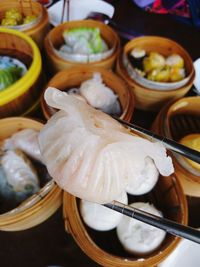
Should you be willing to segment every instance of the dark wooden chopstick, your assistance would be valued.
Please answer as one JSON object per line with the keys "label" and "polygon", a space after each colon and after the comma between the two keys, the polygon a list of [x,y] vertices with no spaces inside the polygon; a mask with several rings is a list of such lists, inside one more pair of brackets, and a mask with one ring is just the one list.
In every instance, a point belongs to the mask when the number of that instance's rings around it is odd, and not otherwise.
{"label": "dark wooden chopstick", "polygon": [[173,235],[187,239],[200,244],[200,231],[194,228],[189,227],[167,219],[160,217],[157,216],[135,208],[130,206],[128,206],[116,201],[111,202],[113,203],[104,204],[105,207],[109,208],[125,215],[143,222],[161,229]]}
{"label": "dark wooden chopstick", "polygon": [[154,140],[156,140],[162,142],[165,147],[170,150],[179,154],[196,162],[200,164],[200,152],[199,152],[196,150],[190,148],[178,143],[173,140],[170,139],[151,132],[152,131],[147,130],[136,125],[131,123],[129,123],[116,117],[113,118],[117,120],[117,121],[126,126],[130,129],[147,137],[149,137]]}

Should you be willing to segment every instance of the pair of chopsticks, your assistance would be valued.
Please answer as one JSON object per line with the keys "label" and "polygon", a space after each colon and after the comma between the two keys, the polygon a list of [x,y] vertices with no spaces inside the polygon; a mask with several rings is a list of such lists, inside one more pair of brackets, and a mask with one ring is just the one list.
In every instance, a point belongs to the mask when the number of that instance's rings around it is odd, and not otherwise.
{"label": "pair of chopsticks", "polygon": [[[128,206],[116,201],[111,202],[113,203],[104,204],[105,207],[109,208],[125,215],[143,222],[161,229],[173,235],[187,239],[200,244],[200,231],[194,228],[186,226],[164,218],[156,216],[135,208]],[[200,164],[200,152],[197,151],[180,144],[170,139],[160,136],[138,126],[124,121],[118,118],[114,118],[118,121],[130,129],[145,136],[145,137],[149,137],[154,140],[162,142],[165,147],[170,150],[190,159]]]}
{"label": "pair of chopsticks", "polygon": [[116,201],[111,202],[113,203],[104,204],[105,207],[109,208],[125,215],[143,222],[161,229],[173,235],[187,239],[199,244],[200,244],[200,231],[194,228],[180,224],[170,220],[151,214],[135,208],[130,206],[128,206]]}
{"label": "pair of chopsticks", "polygon": [[61,23],[64,23],[64,18],[66,6],[67,3],[67,21],[69,21],[70,11],[70,0],[63,0],[62,14],[61,17]]}
{"label": "pair of chopsticks", "polygon": [[168,149],[183,156],[196,162],[200,164],[200,152],[196,150],[190,148],[176,142],[175,141],[165,137],[163,137],[143,128],[131,123],[129,123],[116,117],[113,118],[130,129],[134,131],[143,135],[144,136],[149,138],[149,136],[152,140],[156,140],[159,141]]}

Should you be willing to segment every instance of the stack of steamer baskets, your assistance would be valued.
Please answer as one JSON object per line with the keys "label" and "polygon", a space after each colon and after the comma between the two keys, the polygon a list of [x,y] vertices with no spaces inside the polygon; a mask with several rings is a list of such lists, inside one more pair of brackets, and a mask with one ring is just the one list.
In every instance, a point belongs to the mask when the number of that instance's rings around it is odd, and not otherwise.
{"label": "stack of steamer baskets", "polygon": [[[14,56],[25,61],[28,67],[27,73],[15,83],[0,93],[0,142],[23,129],[33,129],[39,132],[43,125],[39,120],[17,117],[5,118],[11,116],[20,116],[29,112],[41,96],[40,101],[43,114],[38,110],[34,114],[40,119],[48,119],[58,111],[46,105],[43,95],[48,86],[54,87],[66,92],[70,89],[80,87],[82,83],[92,78],[95,73],[100,73],[103,83],[117,95],[121,109],[119,116],[122,120],[131,121],[135,106],[139,109],[150,111],[158,111],[168,100],[179,98],[186,94],[192,85],[194,77],[194,71],[191,58],[183,48],[172,40],[159,37],[146,37],[136,38],[128,43],[120,50],[120,41],[116,32],[109,26],[94,20],[71,21],[58,25],[46,34],[48,30],[48,20],[47,11],[36,2],[24,1],[30,5],[34,14],[39,14],[37,23],[21,32],[14,29],[0,28],[0,39],[7,42],[0,41],[0,55]],[[121,266],[152,267],[157,265],[173,251],[179,242],[179,238],[167,234],[161,245],[153,252],[146,255],[131,255],[124,250],[117,239],[115,231],[99,232],[91,229],[85,225],[80,213],[80,200],[66,192],[62,191],[51,179],[46,184],[42,184],[43,179],[42,174],[48,172],[43,164],[39,164],[38,171],[41,182],[41,190],[29,198],[14,209],[0,215],[0,230],[13,231],[27,229],[44,221],[56,211],[63,201],[64,222],[67,232],[71,234],[82,250],[92,259],[103,266]],[[177,53],[184,59],[186,71],[186,78],[185,83],[175,89],[166,90],[146,87],[133,78],[126,64],[126,56],[135,46],[139,46],[149,52],[153,49],[166,56],[172,53]],[[163,213],[164,217],[182,224],[187,224],[187,207],[186,198],[179,180],[178,166],[175,162],[175,173],[168,177],[160,176],[156,185],[149,194],[138,196],[130,196],[130,202],[140,201],[153,203]],[[108,46],[107,56],[99,55],[98,59],[91,57],[86,58],[82,56],[75,59],[69,55],[63,57],[58,51],[64,43],[63,33],[80,27],[93,29],[98,28],[101,36]],[[40,53],[37,44],[41,49],[44,36],[45,66],[49,79],[47,83],[41,87],[42,80],[41,76],[42,62]],[[10,7],[16,7],[19,1],[1,1],[0,6],[0,18],[4,17],[2,13]],[[23,5],[23,14],[29,14],[27,10]],[[165,110],[171,116],[171,111]],[[43,172],[39,171],[42,167]]]}
{"label": "stack of steamer baskets", "polygon": [[[42,60],[39,48],[42,48],[44,37],[49,30],[49,22],[47,10],[43,6],[36,2],[28,1],[0,1],[0,15],[1,25],[6,13],[10,13],[14,12],[21,19],[28,16],[34,16],[35,20],[29,23],[22,25],[10,26],[0,25],[0,57],[7,61],[14,58],[13,62],[20,61],[27,70],[23,76],[2,90],[0,90],[0,142],[3,143],[5,139],[9,138],[14,134],[25,129],[32,129],[39,132],[43,125],[40,119],[23,118],[22,116],[26,115],[30,116],[38,109],[40,97],[45,80],[42,70]],[[7,203],[3,203],[3,207],[0,216],[0,230],[7,231],[14,231],[25,230],[41,223],[51,216],[60,206],[62,202],[62,190],[53,182],[48,173],[45,166],[41,163],[31,160],[31,163],[34,167],[38,175],[40,190],[35,194],[31,196],[17,206],[11,205],[12,209],[8,209]],[[11,78],[8,73],[8,76],[1,76],[1,83],[8,83]],[[9,20],[13,23],[13,19]]]}

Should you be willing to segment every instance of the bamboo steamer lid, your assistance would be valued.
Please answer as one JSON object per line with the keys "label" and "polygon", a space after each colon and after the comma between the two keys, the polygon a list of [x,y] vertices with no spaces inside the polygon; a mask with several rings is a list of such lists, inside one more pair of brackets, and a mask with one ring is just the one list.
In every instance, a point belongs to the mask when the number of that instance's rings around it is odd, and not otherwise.
{"label": "bamboo steamer lid", "polygon": [[50,27],[47,9],[43,7],[44,6],[39,3],[34,1],[28,1],[24,0],[20,1],[16,1],[10,0],[12,1],[0,1],[0,20],[2,20],[6,11],[11,9],[13,8],[19,10],[25,16],[34,14],[38,17],[38,21],[29,28],[25,28],[20,30],[20,28],[18,27],[20,31],[21,31],[25,33],[33,39],[39,47],[41,49],[43,46],[44,39],[46,35],[50,29]]}
{"label": "bamboo steamer lid", "polygon": [[[117,72],[128,84],[133,91],[135,98],[135,104],[138,109],[144,110],[157,111],[162,108],[164,104],[171,100],[180,98],[184,96],[188,92],[192,86],[195,77],[195,73],[192,60],[186,50],[177,43],[172,40],[166,38],[154,36],[147,36],[135,38],[127,43],[122,50],[117,62]],[[152,89],[145,87],[141,85],[135,80],[130,77],[123,63],[123,53],[127,56],[131,50],[136,47],[139,47],[145,50],[147,53],[151,51],[157,52],[161,54],[166,57],[174,53],[179,54],[184,60],[185,67],[188,79],[187,83],[179,88],[171,90],[164,90]]]}
{"label": "bamboo steamer lid", "polygon": [[[50,73],[55,73],[61,70],[68,69],[77,66],[81,67],[89,66],[93,67],[94,66],[102,67],[108,69],[110,69],[114,67],[115,62],[118,55],[120,43],[119,37],[113,29],[107,25],[101,22],[92,20],[82,20],[78,21],[71,21],[61,24],[57,26],[49,32],[45,39],[45,50],[47,58]],[[94,62],[82,63],[69,61],[62,58],[55,53],[54,48],[58,49],[64,42],[62,35],[65,29],[80,28],[79,27],[100,28],[100,33],[102,37],[109,46],[114,48],[114,52],[108,57],[99,61]]]}
{"label": "bamboo steamer lid", "polygon": [[[0,230],[5,231],[16,231],[28,229],[41,223],[46,220],[61,206],[62,200],[62,190],[52,181],[50,181],[37,193],[30,197],[16,208],[0,215]],[[38,130],[38,131],[42,128],[43,124],[38,121],[32,119],[20,117],[11,117],[11,118],[0,119],[0,139],[1,141],[18,131],[27,128]]]}
{"label": "bamboo steamer lid", "polygon": [[[179,142],[181,138],[190,134],[195,133],[200,134],[200,113],[199,109],[200,103],[200,99],[199,95],[194,97],[186,97],[176,101],[172,101],[166,105],[165,105],[156,118],[152,126],[152,130],[159,134],[175,140],[175,141]],[[178,156],[172,153],[173,160],[175,167],[175,171],[178,178],[179,178],[184,190],[185,194],[191,196],[200,197],[200,172],[194,169],[188,165],[183,164],[184,160],[182,156]]]}
{"label": "bamboo steamer lid", "polygon": [[1,91],[0,92],[0,119],[9,116],[20,115],[26,112],[39,99],[41,93],[40,88],[42,88],[43,83],[42,68],[42,62],[40,52],[38,48],[34,42],[30,37],[23,33],[19,31],[11,29],[0,28],[0,55],[4,55],[13,57],[18,59],[22,61],[28,68],[28,69],[24,76],[7,88]]}
{"label": "bamboo steamer lid", "polygon": [[[114,230],[109,233],[107,232],[99,232],[91,229],[84,224],[79,211],[80,200],[68,193],[64,192],[63,201],[63,211],[66,231],[71,234],[76,242],[86,255],[99,264],[106,267],[120,267],[124,266],[139,267],[151,267],[156,266],[166,258],[176,247],[180,240],[178,237],[167,234],[165,239],[162,243],[160,247],[150,254],[145,256],[132,256],[124,251],[116,238]],[[183,192],[183,190],[178,179],[174,173],[173,175],[166,177],[160,176],[158,182],[152,191],[149,193],[139,197],[130,196],[129,202],[151,202],[156,207],[163,212],[165,218],[167,218],[182,224],[187,224],[187,219],[188,215],[186,198]]]}
{"label": "bamboo steamer lid", "polygon": [[130,121],[132,117],[134,108],[134,97],[131,91],[127,85],[122,79],[118,77],[110,70],[99,67],[93,66],[95,67],[84,66],[86,67],[80,66],[82,67],[76,67],[58,72],[48,83],[43,92],[41,99],[41,105],[43,113],[46,119],[48,119],[54,114],[56,110],[52,108],[47,105],[44,99],[44,93],[47,87],[54,87],[58,89],[67,91],[69,89],[74,88],[78,88],[82,82],[92,78],[94,73],[100,73],[104,83],[107,86],[114,91],[114,93],[118,95],[118,97],[121,107],[122,111],[121,118],[125,120]]}

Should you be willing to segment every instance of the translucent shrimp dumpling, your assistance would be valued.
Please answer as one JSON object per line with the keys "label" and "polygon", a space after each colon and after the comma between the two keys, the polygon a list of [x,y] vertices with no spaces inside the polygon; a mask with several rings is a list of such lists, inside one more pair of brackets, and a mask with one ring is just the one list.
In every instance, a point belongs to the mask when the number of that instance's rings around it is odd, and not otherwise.
{"label": "translucent shrimp dumpling", "polygon": [[25,155],[24,153],[18,150],[9,150],[1,153],[3,154],[0,156],[0,196],[1,202],[9,202],[16,205],[20,204],[24,200],[35,193],[39,191],[40,187],[39,184],[39,180],[36,171],[30,161]]}
{"label": "translucent shrimp dumpling", "polygon": [[118,100],[117,101],[118,96],[109,88],[103,83],[100,73],[94,73],[93,78],[82,83],[80,87],[80,93],[87,101],[90,105],[103,111],[109,114],[116,114],[120,113],[120,106]]}
{"label": "translucent shrimp dumpling", "polygon": [[5,140],[4,139],[3,148],[5,150],[19,149],[25,153],[29,156],[41,162],[42,162],[42,159],[39,147],[38,138],[38,136],[39,132],[35,130],[31,129],[24,129],[14,134],[9,138]]}
{"label": "translucent shrimp dumpling", "polygon": [[140,137],[134,136],[118,122],[108,115],[100,111],[95,109],[86,103],[66,93],[53,88],[48,88],[45,92],[45,99],[48,105],[61,110],[54,114],[42,129],[39,134],[39,144],[43,160],[50,174],[61,188],[70,193],[84,200],[99,203],[107,203],[117,199],[120,194],[124,191],[126,187],[133,178],[133,173],[135,172],[134,161],[138,161],[138,168],[142,170],[144,165],[139,163],[144,161],[146,157],[152,158],[158,170],[162,175],[167,176],[173,172],[173,167],[171,158],[167,156],[165,147],[159,143],[153,143]]}

